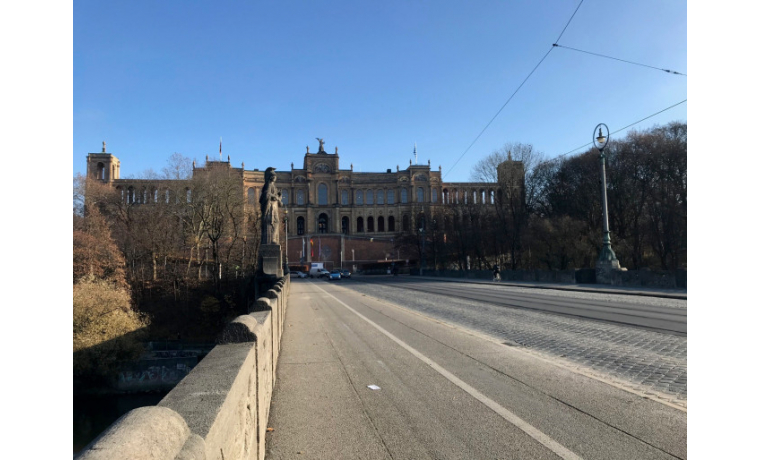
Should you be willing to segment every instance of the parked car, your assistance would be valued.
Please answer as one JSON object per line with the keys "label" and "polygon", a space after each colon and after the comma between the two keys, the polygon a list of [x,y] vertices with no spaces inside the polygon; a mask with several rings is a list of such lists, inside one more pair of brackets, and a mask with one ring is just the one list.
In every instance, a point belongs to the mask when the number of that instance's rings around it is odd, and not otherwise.
{"label": "parked car", "polygon": [[328,281],[335,280],[340,280],[341,278],[341,272],[339,269],[335,269],[328,273]]}
{"label": "parked car", "polygon": [[297,272],[291,272],[294,274],[299,278],[306,278],[308,275],[306,273],[299,271],[295,271]]}
{"label": "parked car", "polygon": [[341,269],[340,272],[342,278],[351,278],[351,272],[346,269]]}

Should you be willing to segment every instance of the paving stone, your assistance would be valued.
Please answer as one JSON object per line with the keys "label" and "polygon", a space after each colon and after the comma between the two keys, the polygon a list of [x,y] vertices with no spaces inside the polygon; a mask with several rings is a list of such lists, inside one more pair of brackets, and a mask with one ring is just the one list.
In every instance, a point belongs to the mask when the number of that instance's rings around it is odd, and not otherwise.
{"label": "paving stone", "polygon": [[[459,325],[493,337],[502,342],[508,341],[568,363],[592,368],[595,373],[607,374],[621,380],[630,388],[640,391],[670,394],[670,399],[685,401],[687,384],[687,338],[659,333],[642,329],[521,309],[514,309],[433,294],[422,296],[410,296],[408,291],[361,283],[351,283],[350,288],[372,296],[385,299],[442,321]],[[686,301],[648,297],[616,296],[628,302],[686,309]],[[559,296],[593,298],[605,295],[552,290]],[[505,291],[526,289],[498,286]]]}

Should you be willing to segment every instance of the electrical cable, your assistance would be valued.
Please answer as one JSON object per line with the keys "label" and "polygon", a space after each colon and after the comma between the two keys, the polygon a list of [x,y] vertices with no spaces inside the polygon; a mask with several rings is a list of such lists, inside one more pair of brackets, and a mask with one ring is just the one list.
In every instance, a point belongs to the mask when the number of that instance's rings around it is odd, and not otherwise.
{"label": "electrical cable", "polygon": [[567,28],[582,4],[583,0],[580,2],[571,16],[554,44],[517,88],[486,125],[458,159],[447,171],[442,178],[443,179],[449,174],[470,149],[477,141],[485,131],[498,116],[501,112],[530,77],[546,58],[553,49]]}
{"label": "electrical cable", "polygon": [[552,47],[558,47],[567,49],[596,56],[619,61],[635,65],[646,67],[657,70],[660,70],[671,74],[684,76],[686,77],[687,75],[683,73],[671,70],[634,62],[609,56],[582,50],[566,46],[560,45],[555,42]]}
{"label": "electrical cable", "polygon": [[583,2],[583,0],[581,0],[573,14],[570,18],[565,26],[557,39],[555,40],[555,44],[558,43],[561,37],[564,33],[567,28],[575,15]]}
{"label": "electrical cable", "polygon": [[[686,102],[687,99],[682,100],[684,101],[679,102],[657,112],[639,120],[628,125],[615,131],[610,133],[609,135],[615,134],[655,116],[666,111]],[[562,157],[570,154],[578,150],[588,146],[592,144],[592,141],[558,156],[546,161],[546,162],[555,160]]]}
{"label": "electrical cable", "polygon": [[548,55],[554,48],[550,48],[549,50],[518,87],[492,118],[480,132],[463,153],[451,167],[443,177],[442,179],[446,177],[454,168],[458,163],[476,142],[490,125],[498,116],[519,90],[545,59]]}

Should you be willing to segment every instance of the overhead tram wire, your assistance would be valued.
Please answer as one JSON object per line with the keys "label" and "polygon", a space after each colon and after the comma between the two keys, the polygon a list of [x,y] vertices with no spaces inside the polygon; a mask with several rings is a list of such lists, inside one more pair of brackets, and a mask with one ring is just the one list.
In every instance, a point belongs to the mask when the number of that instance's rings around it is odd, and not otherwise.
{"label": "overhead tram wire", "polygon": [[[639,120],[628,125],[613,132],[610,132],[610,135],[618,133],[622,131],[657,115],[673,108],[681,104],[685,103],[688,99],[684,99],[684,100],[670,106],[646,117]],[[550,160],[544,161],[547,162],[555,160],[570,154],[578,150],[593,144],[590,142],[555,157]]]}
{"label": "overhead tram wire", "polygon": [[443,178],[445,178],[454,168],[481,136],[491,124],[498,116],[501,112],[530,77],[545,59],[553,49],[553,46],[543,57],[530,73],[512,94],[509,98],[501,107],[488,123],[485,126],[471,143],[463,153],[445,174]]}
{"label": "overhead tram wire", "polygon": [[583,2],[583,0],[581,0],[581,1],[576,8],[576,9],[572,15],[563,29],[559,36],[555,41],[555,44],[558,43],[561,37],[562,36],[572,20]]}
{"label": "overhead tram wire", "polygon": [[649,68],[666,72],[675,75],[680,75],[686,77],[687,75],[683,73],[667,69],[661,68],[656,67],[644,64],[617,58],[610,56],[600,54],[565,46],[554,43],[552,47],[557,47],[572,50],[583,53],[605,58],[619,61],[631,64]]}
{"label": "overhead tram wire", "polygon": [[521,88],[554,48],[556,44],[564,33],[583,2],[583,0],[581,0],[576,9],[569,19],[556,41],[533,69],[491,119],[480,132],[459,158],[457,160],[448,170],[444,175],[442,179],[446,177],[454,168],[481,136],[507,105]]}

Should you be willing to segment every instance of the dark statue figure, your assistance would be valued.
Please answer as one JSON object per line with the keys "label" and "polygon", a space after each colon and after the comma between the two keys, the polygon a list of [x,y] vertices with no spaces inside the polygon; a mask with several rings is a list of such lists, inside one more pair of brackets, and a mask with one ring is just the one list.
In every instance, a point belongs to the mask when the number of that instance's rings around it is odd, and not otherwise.
{"label": "dark statue figure", "polygon": [[326,153],[324,149],[324,139],[320,138],[315,138],[318,140],[319,144],[319,149],[318,153]]}
{"label": "dark statue figure", "polygon": [[265,182],[260,197],[261,214],[262,218],[261,239],[261,244],[279,244],[279,206],[282,206],[282,192],[278,190],[275,184],[276,180],[275,168],[269,166],[265,172]]}

